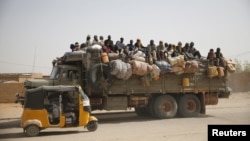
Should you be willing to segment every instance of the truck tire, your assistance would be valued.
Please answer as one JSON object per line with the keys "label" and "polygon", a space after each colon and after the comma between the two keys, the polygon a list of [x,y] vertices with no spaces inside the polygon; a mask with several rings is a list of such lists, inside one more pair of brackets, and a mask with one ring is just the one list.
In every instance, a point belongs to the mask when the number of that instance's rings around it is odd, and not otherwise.
{"label": "truck tire", "polygon": [[162,96],[158,96],[155,100],[154,104],[153,105],[153,109],[156,116],[157,117],[161,119],[172,118],[176,115],[178,107],[176,100],[170,95],[160,95]]}
{"label": "truck tire", "polygon": [[156,96],[152,97],[149,101],[148,106],[147,105],[148,111],[149,113],[152,117],[157,118],[157,117],[154,110],[154,103],[157,97],[158,96]]}
{"label": "truck tire", "polygon": [[93,89],[98,90],[106,90],[110,88],[112,84],[113,79],[111,74],[110,73],[110,69],[108,65],[107,64],[99,63],[97,64],[96,64],[89,69],[88,76],[87,78],[90,85]]}
{"label": "truck tire", "polygon": [[186,94],[188,95],[184,95],[180,98],[179,103],[179,111],[178,111],[180,115],[180,116],[185,117],[193,117],[198,116],[201,109],[201,105],[200,101],[197,96],[196,96],[192,94]]}
{"label": "truck tire", "polygon": [[138,106],[136,108],[135,106],[135,111],[138,116],[147,116],[148,114],[146,110],[146,107],[142,107]]}

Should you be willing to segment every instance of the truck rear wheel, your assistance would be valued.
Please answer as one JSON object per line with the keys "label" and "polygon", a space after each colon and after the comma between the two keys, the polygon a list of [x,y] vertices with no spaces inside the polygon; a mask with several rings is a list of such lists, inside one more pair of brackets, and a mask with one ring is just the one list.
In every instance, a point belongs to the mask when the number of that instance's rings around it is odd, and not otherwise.
{"label": "truck rear wheel", "polygon": [[148,115],[146,107],[141,107],[137,106],[136,108],[135,106],[135,111],[138,116],[147,116]]}
{"label": "truck rear wheel", "polygon": [[193,117],[198,116],[199,113],[201,109],[201,105],[200,101],[197,96],[196,96],[192,94],[188,94],[183,96],[182,96],[179,101],[179,112],[180,116],[185,117]]}
{"label": "truck rear wheel", "polygon": [[169,95],[162,95],[158,97],[157,97],[154,102],[153,106],[153,110],[155,114],[155,116],[161,119],[170,118],[174,117],[176,115],[178,107],[176,100],[171,96]]}
{"label": "truck rear wheel", "polygon": [[149,114],[153,117],[157,117],[154,110],[154,103],[157,97],[158,96],[156,96],[152,97],[149,101],[148,106],[147,106]]}

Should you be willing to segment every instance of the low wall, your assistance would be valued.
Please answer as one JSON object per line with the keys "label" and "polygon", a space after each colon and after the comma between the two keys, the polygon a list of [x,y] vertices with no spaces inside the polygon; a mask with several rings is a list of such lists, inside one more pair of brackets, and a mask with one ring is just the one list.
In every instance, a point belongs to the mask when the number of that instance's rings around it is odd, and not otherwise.
{"label": "low wall", "polygon": [[241,72],[239,73],[235,73],[231,74],[228,78],[229,82],[228,80],[228,85],[231,87],[233,92],[243,92],[250,91],[250,72]]}
{"label": "low wall", "polygon": [[[23,94],[24,90],[24,86],[23,83],[0,83],[0,103],[14,103],[16,99],[15,94],[18,93]],[[242,72],[240,73],[234,73],[229,76],[228,79],[229,80],[228,85],[232,88],[233,92],[243,92],[250,91],[250,72]]]}
{"label": "low wall", "polygon": [[19,94],[23,93],[24,89],[24,87],[23,83],[0,83],[0,103],[14,103],[16,99],[15,94],[17,93],[21,93]]}

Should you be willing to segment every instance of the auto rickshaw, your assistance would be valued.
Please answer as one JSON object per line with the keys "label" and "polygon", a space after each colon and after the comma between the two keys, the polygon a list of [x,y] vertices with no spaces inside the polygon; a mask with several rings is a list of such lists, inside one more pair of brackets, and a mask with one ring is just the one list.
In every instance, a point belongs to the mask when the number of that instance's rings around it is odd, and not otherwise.
{"label": "auto rickshaw", "polygon": [[21,127],[23,128],[24,132],[27,136],[38,136],[41,130],[48,128],[55,127],[61,128],[68,127],[75,127],[82,126],[86,127],[90,131],[95,131],[98,126],[98,121],[96,117],[90,116],[91,110],[89,99],[80,86],[69,86],[62,85],[58,86],[41,86],[37,88],[29,89],[26,92],[25,99],[21,121]]}

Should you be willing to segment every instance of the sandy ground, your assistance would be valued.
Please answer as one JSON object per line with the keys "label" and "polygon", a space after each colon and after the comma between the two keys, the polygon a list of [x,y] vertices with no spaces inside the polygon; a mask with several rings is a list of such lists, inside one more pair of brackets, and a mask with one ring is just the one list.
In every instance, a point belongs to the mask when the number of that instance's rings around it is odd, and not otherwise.
{"label": "sandy ground", "polygon": [[9,104],[0,104],[0,140],[16,140],[20,141],[35,140],[40,141],[51,140],[59,140],[64,141],[73,140],[97,141],[153,141],[162,141],[160,140],[177,141],[181,140],[190,141],[207,141],[207,126],[210,124],[245,124],[250,125],[250,92],[245,92],[243,93],[234,93],[227,99],[220,99],[218,105],[207,106],[207,113],[198,117],[190,118],[177,118],[160,120],[149,117],[138,117],[134,112],[130,112],[122,114],[94,114],[99,120],[99,126],[96,132],[89,132],[82,127],[72,128],[50,128],[41,131],[40,136],[31,138],[24,135],[21,128],[19,126],[22,109],[21,105],[13,103]]}

